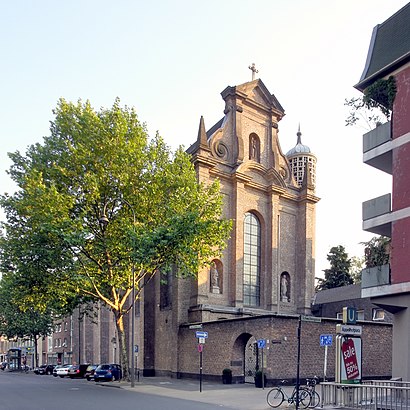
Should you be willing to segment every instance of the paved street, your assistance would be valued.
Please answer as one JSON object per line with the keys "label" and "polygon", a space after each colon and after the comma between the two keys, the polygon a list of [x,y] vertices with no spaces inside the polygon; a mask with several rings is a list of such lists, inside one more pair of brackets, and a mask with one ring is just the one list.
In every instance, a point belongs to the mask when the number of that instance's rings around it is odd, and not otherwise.
{"label": "paved street", "polygon": [[270,407],[266,403],[265,397],[268,390],[257,389],[252,385],[226,385],[204,382],[202,387],[203,391],[199,393],[199,382],[190,380],[182,380],[158,378],[145,378],[136,384],[134,388],[130,387],[129,383],[102,383],[88,382],[82,379],[76,380],[56,378],[51,376],[41,376],[30,373],[22,373],[0,372],[0,410],[42,410],[57,409],[61,410],[84,409],[90,410],[113,409],[176,410],[210,410],[223,408],[229,410],[266,410]]}

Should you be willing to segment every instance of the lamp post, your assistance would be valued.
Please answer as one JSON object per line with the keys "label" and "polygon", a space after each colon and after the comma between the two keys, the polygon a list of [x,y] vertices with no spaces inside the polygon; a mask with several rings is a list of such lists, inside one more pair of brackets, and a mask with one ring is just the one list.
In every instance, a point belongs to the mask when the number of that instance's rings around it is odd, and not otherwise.
{"label": "lamp post", "polygon": [[[133,260],[132,265],[132,290],[131,325],[131,387],[134,388],[135,386],[135,357],[134,348],[135,342],[134,338],[135,320],[135,264]],[[102,212],[99,219],[99,223],[103,226],[108,226],[109,220],[106,214],[106,204],[105,204]],[[135,235],[135,231],[136,217],[135,212],[131,204],[127,200],[123,199],[119,199],[119,201],[125,203],[130,209],[132,213],[133,217],[133,232]],[[135,238],[133,238],[133,250],[135,250]]]}

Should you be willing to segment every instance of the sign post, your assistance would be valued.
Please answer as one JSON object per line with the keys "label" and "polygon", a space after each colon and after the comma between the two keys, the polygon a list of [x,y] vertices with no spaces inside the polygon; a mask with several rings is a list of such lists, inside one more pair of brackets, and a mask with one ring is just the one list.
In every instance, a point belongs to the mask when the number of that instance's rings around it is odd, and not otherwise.
{"label": "sign post", "polygon": [[333,338],[333,336],[331,335],[320,335],[320,345],[325,347],[324,369],[324,381],[326,381],[327,377],[327,360],[328,350],[328,346],[332,346]]}
{"label": "sign post", "polygon": [[362,365],[362,341],[361,337],[362,333],[362,327],[355,325],[357,316],[356,308],[343,308],[343,320],[344,324],[340,324],[336,325],[336,364],[335,381],[339,383],[351,384],[360,383],[361,381]]}
{"label": "sign post", "polygon": [[200,382],[199,391],[202,392],[202,379],[203,361],[203,357],[202,355],[205,342],[206,338],[208,338],[208,332],[202,331],[196,331],[196,337],[198,340],[199,363],[199,380]]}
{"label": "sign post", "polygon": [[266,340],[264,339],[259,339],[257,342],[258,348],[261,349],[261,362],[262,382],[262,388],[263,390],[265,386],[264,385],[264,349],[266,346]]}

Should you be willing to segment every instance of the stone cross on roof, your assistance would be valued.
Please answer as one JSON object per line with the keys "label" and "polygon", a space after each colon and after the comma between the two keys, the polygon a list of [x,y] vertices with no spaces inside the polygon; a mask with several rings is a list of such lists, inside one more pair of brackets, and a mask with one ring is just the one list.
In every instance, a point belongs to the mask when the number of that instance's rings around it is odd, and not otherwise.
{"label": "stone cross on roof", "polygon": [[255,73],[256,73],[260,72],[256,69],[255,64],[256,63],[251,63],[253,64],[248,67],[252,72],[252,81],[255,80]]}

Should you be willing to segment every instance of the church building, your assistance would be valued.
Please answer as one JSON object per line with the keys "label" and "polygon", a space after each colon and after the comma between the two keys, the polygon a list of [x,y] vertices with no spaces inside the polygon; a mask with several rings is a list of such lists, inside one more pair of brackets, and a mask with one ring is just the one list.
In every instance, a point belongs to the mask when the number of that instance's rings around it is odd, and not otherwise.
{"label": "church building", "polygon": [[[145,289],[139,324],[139,335],[145,335],[140,344],[143,348],[144,374],[190,373],[183,365],[184,328],[194,323],[199,327],[206,323],[217,322],[221,327],[231,319],[240,326],[236,319],[257,318],[267,314],[309,314],[314,290],[315,266],[315,208],[319,198],[315,195],[316,159],[307,146],[302,144],[300,129],[297,134],[297,145],[285,155],[282,151],[279,140],[279,123],[285,114],[284,108],[259,78],[240,85],[227,87],[221,94],[224,101],[223,118],[207,130],[204,118],[200,119],[197,140],[186,150],[191,156],[200,182],[207,183],[219,178],[224,201],[224,217],[233,221],[231,236],[221,258],[213,260],[210,267],[200,272],[197,278],[179,279],[169,275],[165,283],[158,278],[152,286]],[[227,349],[231,350],[236,343],[239,350],[245,350],[246,344],[252,349],[256,339],[251,332],[243,337],[239,331],[240,343],[234,341]],[[239,356],[236,360],[228,360],[227,366],[231,361],[244,364]]]}

